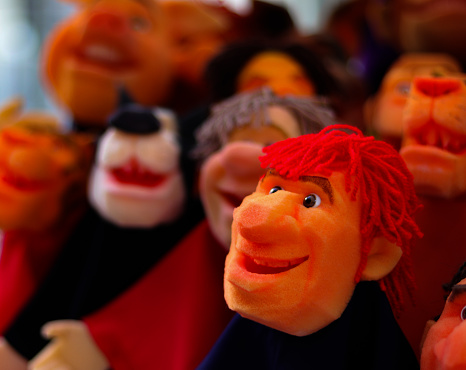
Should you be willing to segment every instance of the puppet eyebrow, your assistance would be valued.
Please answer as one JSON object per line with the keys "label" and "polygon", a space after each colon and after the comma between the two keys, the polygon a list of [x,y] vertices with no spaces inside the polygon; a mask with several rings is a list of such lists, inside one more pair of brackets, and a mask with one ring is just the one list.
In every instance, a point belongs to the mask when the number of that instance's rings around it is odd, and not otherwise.
{"label": "puppet eyebrow", "polygon": [[[330,182],[327,178],[316,176],[300,176],[298,180],[306,182],[311,182],[315,184],[321,188],[326,193],[329,198],[330,202],[333,204],[334,195],[333,193],[333,189]],[[269,175],[276,176],[284,178],[284,177],[280,175],[276,170],[270,169],[265,176],[262,177],[260,181],[262,182],[267,175]]]}
{"label": "puppet eyebrow", "polygon": [[453,287],[450,296],[448,300],[450,302],[452,302],[459,296],[466,294],[466,284],[458,284],[454,286]]}

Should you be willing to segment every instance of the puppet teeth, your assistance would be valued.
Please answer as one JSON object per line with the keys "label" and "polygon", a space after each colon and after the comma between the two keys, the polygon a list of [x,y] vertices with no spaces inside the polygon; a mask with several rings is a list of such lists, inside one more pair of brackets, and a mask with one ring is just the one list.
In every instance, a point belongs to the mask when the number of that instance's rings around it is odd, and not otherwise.
{"label": "puppet teeth", "polygon": [[281,260],[271,260],[259,259],[253,258],[254,262],[259,265],[271,267],[287,267],[291,265],[291,261]]}
{"label": "puppet teeth", "polygon": [[119,53],[112,49],[104,45],[93,44],[86,47],[84,53],[88,58],[95,60],[115,63],[120,61],[121,57]]}

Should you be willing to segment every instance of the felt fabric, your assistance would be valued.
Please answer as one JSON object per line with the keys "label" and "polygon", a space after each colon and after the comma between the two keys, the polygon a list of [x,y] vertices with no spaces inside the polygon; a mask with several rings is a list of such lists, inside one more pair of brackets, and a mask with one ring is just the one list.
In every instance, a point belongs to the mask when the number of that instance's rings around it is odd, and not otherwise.
{"label": "felt fabric", "polygon": [[224,370],[235,369],[273,370],[284,369],[378,369],[419,369],[419,365],[414,353],[395,320],[388,301],[376,282],[360,282],[355,289],[352,299],[341,317],[316,333],[301,337],[293,336],[236,315],[225,330],[222,335],[197,370],[220,369]]}
{"label": "felt fabric", "polygon": [[184,235],[202,219],[203,214],[200,202],[196,199],[187,205],[188,212],[175,222],[146,229],[122,228],[103,220],[91,207],[67,242],[52,269],[41,287],[7,330],[4,336],[13,348],[27,359],[31,359],[49,342],[40,335],[40,328],[47,322],[59,319],[79,319],[107,304],[128,288],[140,278],[169,250],[181,240]]}
{"label": "felt fabric", "polygon": [[114,370],[150,369],[191,370],[199,364],[228,323],[233,314],[227,307],[223,297],[223,269],[226,252],[212,237],[206,221],[200,224],[135,285],[123,295],[109,305],[84,319],[94,339]]}
{"label": "felt fabric", "polygon": [[3,232],[0,256],[0,333],[4,331],[32,295],[43,280],[54,262],[64,241],[78,221],[82,211],[73,213],[61,224],[59,229],[55,229],[38,232],[23,230],[12,230]]}

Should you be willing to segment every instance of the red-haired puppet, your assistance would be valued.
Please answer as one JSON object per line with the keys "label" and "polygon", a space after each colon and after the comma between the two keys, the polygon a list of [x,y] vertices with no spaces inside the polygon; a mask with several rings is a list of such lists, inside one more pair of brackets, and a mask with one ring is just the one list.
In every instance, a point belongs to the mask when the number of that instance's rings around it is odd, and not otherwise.
{"label": "red-haired puppet", "polygon": [[421,357],[421,370],[443,370],[466,369],[466,263],[463,264],[455,275],[450,283],[445,286],[448,294],[443,311],[439,318],[435,321],[431,320],[426,325],[425,339],[423,343]]}
{"label": "red-haired puppet", "polygon": [[[303,133],[316,132],[333,121],[331,112],[318,100],[307,98],[275,96],[268,88],[233,97],[215,106],[209,119],[198,133],[199,142],[196,153],[198,158],[202,158],[200,191],[207,218],[189,234],[162,260],[145,276],[129,290],[103,309],[83,318],[83,323],[58,322],[47,324],[44,329],[49,337],[55,337],[49,348],[32,361],[32,366],[39,368],[58,359],[78,369],[105,369],[98,360],[94,367],[89,367],[89,362],[83,363],[90,355],[97,359],[104,357],[114,370],[147,369],[151,368],[191,370],[200,363],[232,317],[223,297],[223,270],[225,257],[230,241],[230,228],[234,206],[238,204],[244,196],[251,193],[264,171],[260,166],[258,158],[264,145]],[[73,347],[76,342],[83,343],[82,348]]]}
{"label": "red-haired puppet", "polygon": [[225,264],[225,297],[229,307],[239,313],[225,331],[200,369],[232,369],[309,368],[310,363],[317,368],[412,369],[418,366],[413,352],[393,317],[386,294],[396,312],[403,306],[402,286],[412,293],[414,286],[410,263],[410,251],[413,241],[421,234],[412,216],[419,207],[411,176],[399,154],[386,143],[367,137],[345,125],[327,127],[319,133],[285,140],[264,148],[265,155],[260,158],[262,166],[268,168],[267,174],[260,180],[254,193],[246,198],[234,213],[231,248]]}
{"label": "red-haired puppet", "polygon": [[42,112],[21,112],[22,100],[14,100],[4,107],[0,113],[2,127],[0,133],[0,227],[3,233],[0,262],[0,334],[4,331],[44,278],[63,244],[85,209],[87,174],[90,167],[92,154],[84,138],[76,134],[66,134],[62,132],[55,117]]}
{"label": "red-haired puppet", "polygon": [[442,285],[450,280],[457,269],[459,262],[466,260],[466,233],[464,220],[466,219],[466,112],[466,88],[463,75],[456,77],[418,77],[413,80],[403,113],[403,140],[400,152],[414,178],[416,191],[425,208],[417,215],[416,220],[425,236],[412,250],[413,268],[418,286],[415,296],[415,307],[409,307],[401,316],[399,323],[418,354],[421,339],[426,321],[438,315],[444,306],[442,298]]}

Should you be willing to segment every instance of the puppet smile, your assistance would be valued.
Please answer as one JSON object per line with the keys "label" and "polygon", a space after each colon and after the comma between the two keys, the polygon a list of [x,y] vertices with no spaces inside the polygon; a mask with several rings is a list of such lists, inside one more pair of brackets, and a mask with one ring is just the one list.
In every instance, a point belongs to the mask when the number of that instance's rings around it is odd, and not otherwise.
{"label": "puppet smile", "polygon": [[266,258],[254,258],[246,255],[242,255],[244,256],[243,265],[245,269],[249,272],[256,274],[276,274],[284,272],[292,269],[298,266],[309,259],[309,256],[302,257],[289,260],[282,260]]}
{"label": "puppet smile", "polygon": [[158,186],[166,180],[167,176],[162,174],[158,174],[151,171],[142,167],[140,164],[135,161],[132,161],[125,165],[125,166],[114,168],[109,171],[114,179],[119,182],[125,184],[136,185],[140,186],[153,188]]}
{"label": "puppet smile", "polygon": [[430,147],[440,149],[457,155],[466,152],[466,138],[464,135],[457,133],[452,133],[445,129],[439,127],[435,125],[429,125],[429,127],[424,127],[411,135],[418,145]]}

